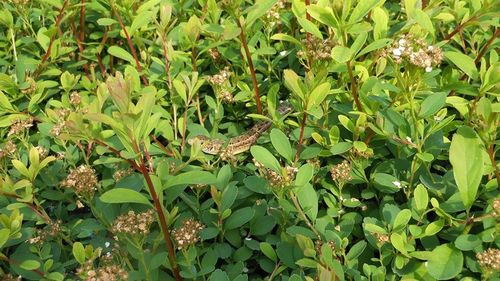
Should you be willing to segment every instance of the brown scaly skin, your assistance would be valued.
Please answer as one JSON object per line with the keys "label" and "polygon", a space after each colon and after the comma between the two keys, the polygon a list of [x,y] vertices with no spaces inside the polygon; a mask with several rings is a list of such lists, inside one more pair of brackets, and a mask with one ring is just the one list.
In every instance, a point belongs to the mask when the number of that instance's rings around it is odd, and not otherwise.
{"label": "brown scaly skin", "polygon": [[[257,141],[259,137],[271,127],[272,123],[271,121],[261,121],[256,124],[247,132],[239,136],[234,137],[229,140],[226,147],[224,147],[225,141],[218,139],[212,139],[206,136],[200,135],[193,137],[187,141],[191,146],[196,140],[200,142],[202,151],[208,154],[215,155],[219,155],[223,154],[227,156],[232,156],[249,150],[252,145]],[[288,103],[281,103],[277,111],[282,115],[289,113],[292,109]]]}

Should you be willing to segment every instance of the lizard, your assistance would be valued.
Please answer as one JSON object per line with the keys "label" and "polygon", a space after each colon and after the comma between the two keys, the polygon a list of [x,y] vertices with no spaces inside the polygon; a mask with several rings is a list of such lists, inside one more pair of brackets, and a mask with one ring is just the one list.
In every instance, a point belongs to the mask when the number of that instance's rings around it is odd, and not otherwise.
{"label": "lizard", "polygon": [[[272,121],[265,120],[267,121],[261,121],[257,123],[248,131],[243,134],[232,138],[227,142],[227,146],[224,146],[226,142],[220,139],[212,139],[203,135],[198,135],[188,140],[189,145],[193,145],[195,141],[200,141],[202,152],[213,155],[219,155],[223,158],[233,157],[234,155],[242,153],[249,150],[252,145],[255,144],[259,137],[271,127]],[[281,115],[285,115],[292,111],[291,107],[288,103],[282,102],[277,110]]]}

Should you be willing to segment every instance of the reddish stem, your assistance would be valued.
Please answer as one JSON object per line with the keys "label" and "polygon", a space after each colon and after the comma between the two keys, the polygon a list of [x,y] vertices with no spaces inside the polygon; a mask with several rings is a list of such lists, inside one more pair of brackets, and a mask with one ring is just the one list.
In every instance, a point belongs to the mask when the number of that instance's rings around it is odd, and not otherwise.
{"label": "reddish stem", "polygon": [[422,9],[425,9],[427,6],[427,1],[426,0],[422,0]]}
{"label": "reddish stem", "polygon": [[262,114],[262,107],[259,90],[258,84],[254,67],[250,52],[247,44],[245,32],[239,19],[237,21],[238,27],[239,27],[241,31],[239,36],[240,36],[241,43],[245,51],[245,52],[250,70],[250,72],[252,79],[254,90],[256,106],[257,106],[257,112],[258,114]]}
{"label": "reddish stem", "polygon": [[[136,64],[137,69],[141,74],[142,72],[142,67],[137,55],[135,48],[127,31],[124,24],[122,19],[115,7],[113,7],[113,11],[114,10],[120,25],[126,37],[127,42],[131,51]],[[144,85],[147,86],[149,85],[148,81],[145,76],[146,75],[142,74],[141,77],[142,80]]]}
{"label": "reddish stem", "polygon": [[362,104],[361,103],[359,99],[357,85],[356,81],[353,74],[352,69],[351,61],[348,61],[347,63],[347,67],[349,76],[351,83],[351,90],[354,100],[356,104],[357,109],[362,112],[363,110]]}
{"label": "reddish stem", "polygon": [[[159,218],[161,228],[163,233],[167,248],[169,262],[171,266],[174,277],[177,281],[183,280],[180,274],[178,266],[176,261],[174,247],[170,236],[170,232],[168,227],[161,203],[155,189],[151,178],[145,163],[143,157],[140,157],[140,170],[144,177],[146,181],[149,191],[154,203],[155,208]],[[136,149],[136,153],[140,154],[139,148],[138,148],[136,143],[134,141],[133,146],[135,151]],[[145,149],[144,151],[146,158],[150,158],[149,154]]]}
{"label": "reddish stem", "polygon": [[[77,33],[76,26],[75,26],[73,18],[70,18],[70,25],[78,47],[79,51],[78,57],[77,60],[79,61],[81,60],[84,49],[84,48],[81,42]],[[88,66],[86,62],[83,66],[85,74],[86,74],[87,78],[91,79],[90,78],[89,72],[88,70]]]}
{"label": "reddish stem", "polygon": [[307,114],[304,110],[302,119],[301,121],[299,137],[298,142],[297,149],[295,157],[295,162],[297,162],[299,160],[300,154],[302,150],[304,133],[305,125],[305,124],[307,120]]}
{"label": "reddish stem", "polygon": [[[49,43],[49,45],[46,52],[37,68],[34,73],[34,77],[37,77],[38,75],[51,53],[52,47],[56,36],[55,32],[51,37]],[[56,20],[55,24],[58,30],[59,30],[60,24],[63,17],[63,15],[68,3],[68,0],[65,0],[62,7],[61,8],[57,17],[56,16]]]}
{"label": "reddish stem", "polygon": [[162,38],[163,52],[165,59],[165,69],[167,77],[168,87],[170,90],[172,87],[172,80],[170,70],[170,61],[168,55],[167,48],[167,44],[166,39],[164,34],[163,33]]}
{"label": "reddish stem", "polygon": [[500,172],[496,161],[495,156],[494,144],[491,144],[488,150],[488,154],[490,158],[490,160],[494,169],[498,187],[500,188]]}
{"label": "reddish stem", "polygon": [[457,26],[453,31],[446,36],[445,35],[444,40],[448,41],[453,38],[452,37],[463,29],[467,24],[471,22],[471,21],[476,19],[476,16],[473,16],[466,21]]}

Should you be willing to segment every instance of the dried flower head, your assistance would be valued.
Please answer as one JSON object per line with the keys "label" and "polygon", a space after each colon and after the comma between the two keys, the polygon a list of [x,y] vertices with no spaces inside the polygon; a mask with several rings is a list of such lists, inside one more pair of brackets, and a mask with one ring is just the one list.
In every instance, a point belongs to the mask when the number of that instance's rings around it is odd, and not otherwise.
{"label": "dried flower head", "polygon": [[113,173],[113,178],[115,181],[116,182],[120,181],[121,179],[130,175],[131,173],[132,175],[133,169],[131,168],[127,168],[129,169],[123,169],[115,171],[114,175]]}
{"label": "dried flower head", "polygon": [[390,239],[389,235],[385,234],[375,233],[374,235],[377,241],[377,245],[378,244],[382,245],[389,242],[390,240]]}
{"label": "dried flower head", "polygon": [[13,156],[16,152],[17,150],[17,146],[12,140],[8,140],[4,145],[2,151],[7,155]]}
{"label": "dried flower head", "polygon": [[[28,77],[27,76],[26,81],[28,84],[29,85],[25,88],[22,88],[21,91],[24,94],[31,94],[35,92],[37,88],[36,82],[32,77]],[[10,0],[15,4],[26,4],[31,0]]]}
{"label": "dried flower head", "polygon": [[87,196],[92,197],[96,189],[98,182],[97,176],[96,175],[96,171],[91,167],[87,165],[82,165],[74,169],[70,170],[70,174],[66,178],[66,179],[61,182],[61,186],[72,189],[79,196]]}
{"label": "dried flower head", "polygon": [[343,182],[347,182],[351,180],[352,178],[350,174],[352,169],[352,167],[350,163],[346,160],[343,161],[343,162],[332,167],[330,171],[333,180],[336,181]]}
{"label": "dried flower head", "polygon": [[485,251],[486,252],[478,253],[476,254],[476,258],[481,267],[487,270],[496,270],[494,271],[500,270],[500,250],[498,249],[490,248]]}
{"label": "dried flower head", "polygon": [[303,58],[303,59],[310,58],[314,60],[323,61],[327,61],[332,59],[331,52],[334,46],[335,46],[334,41],[328,38],[323,40],[317,37],[313,37],[309,40],[303,38],[302,42],[306,47],[306,51],[301,51],[297,52],[297,56]]}
{"label": "dried flower head", "polygon": [[13,135],[19,135],[25,131],[27,129],[31,128],[33,125],[33,121],[34,121],[33,117],[30,116],[26,119],[13,121],[15,122],[10,126],[10,130],[9,131],[8,136]]}
{"label": "dried flower head", "polygon": [[44,147],[39,145],[40,146],[36,146],[35,148],[38,152],[40,160],[41,159],[43,159],[47,157],[49,152],[47,148]]}
{"label": "dried flower head", "polygon": [[217,74],[210,76],[208,76],[208,79],[207,79],[210,84],[215,85],[221,86],[222,85],[227,81],[231,75],[231,73],[228,66],[227,66]]}
{"label": "dried flower head", "polygon": [[500,217],[500,198],[495,198],[492,203],[493,210],[492,213],[494,217]]}
{"label": "dried flower head", "polygon": [[118,216],[113,223],[112,232],[116,234],[121,233],[126,234],[130,234],[134,235],[136,234],[145,235],[149,234],[149,229],[151,225],[154,221],[154,213],[153,209],[149,209],[148,211],[136,214],[132,209],[128,213]]}
{"label": "dried flower head", "polygon": [[213,59],[211,60],[217,61],[219,59],[221,55],[219,51],[215,48],[210,48],[208,51],[208,55]]}
{"label": "dried flower head", "polygon": [[79,92],[75,91],[73,91],[70,96],[70,100],[69,98],[71,104],[74,105],[79,105],[81,101],[81,96]]}
{"label": "dried flower head", "polygon": [[192,218],[183,221],[182,226],[176,229],[172,230],[172,235],[175,242],[179,250],[185,249],[194,244],[198,242],[200,238],[199,235],[200,231],[206,227],[202,223]]}
{"label": "dried flower head", "polygon": [[286,0],[278,0],[273,6],[266,14],[264,17],[264,22],[267,23],[270,28],[272,28],[281,24],[281,17],[280,13],[285,7]]}
{"label": "dried flower head", "polygon": [[[315,242],[315,249],[319,256],[322,252],[321,249],[324,244],[324,243],[321,239],[317,239]],[[335,242],[333,241],[328,241],[327,244],[334,253],[336,248],[335,246]]]}
{"label": "dried flower head", "polygon": [[254,164],[262,173],[267,180],[269,184],[272,188],[276,188],[280,189],[291,185],[295,178],[298,169],[296,167],[288,166],[282,167],[283,175],[269,168],[265,168],[263,164],[259,162],[254,158],[253,160]]}
{"label": "dried flower head", "polygon": [[224,90],[217,94],[221,100],[226,103],[234,103],[235,101],[234,96],[231,94],[232,93],[226,90]]}
{"label": "dried flower head", "polygon": [[50,238],[56,237],[60,232],[61,230],[61,223],[63,223],[59,220],[57,221],[50,221],[47,226],[42,229],[36,229],[35,231],[36,235],[28,240],[28,243],[32,244],[36,244],[40,245],[44,243]]}
{"label": "dried flower head", "polygon": [[22,276],[15,277],[11,274],[9,274],[11,273],[7,274],[1,277],[2,279],[0,280],[5,281],[20,281],[22,280]]}
{"label": "dried flower head", "polygon": [[426,72],[430,72],[436,66],[440,64],[443,59],[443,55],[441,49],[431,45],[429,45],[422,39],[416,39],[410,34],[404,34],[397,39],[387,48],[381,52],[381,55],[385,57],[391,57],[396,63],[400,64],[405,61],[413,65],[423,68]]}

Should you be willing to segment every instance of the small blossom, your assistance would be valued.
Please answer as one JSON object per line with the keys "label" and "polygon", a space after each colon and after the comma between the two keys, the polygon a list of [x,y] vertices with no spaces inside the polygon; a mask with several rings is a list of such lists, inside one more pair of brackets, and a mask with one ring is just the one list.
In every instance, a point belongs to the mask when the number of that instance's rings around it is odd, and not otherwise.
{"label": "small blossom", "polygon": [[398,181],[395,181],[391,183],[396,187],[400,189],[402,188],[402,186],[401,182]]}
{"label": "small blossom", "polygon": [[72,105],[76,105],[80,104],[81,101],[81,97],[79,92],[75,91],[73,91],[70,96],[70,102]]}
{"label": "small blossom", "polygon": [[431,66],[427,66],[425,69],[426,72],[431,72],[433,68]]}
{"label": "small blossom", "polygon": [[26,119],[20,120],[16,120],[11,126],[9,131],[8,136],[13,135],[19,135],[25,131],[27,129],[31,128],[33,125],[33,121],[34,121],[33,117],[30,116]]}
{"label": "small blossom", "polygon": [[498,249],[490,248],[485,251],[485,252],[475,254],[478,262],[482,268],[496,271],[500,270],[500,250]]}
{"label": "small blossom", "polygon": [[346,160],[343,161],[343,162],[334,166],[330,169],[331,176],[334,181],[345,182],[352,180],[351,173],[352,168],[350,163]]}
{"label": "small blossom", "polygon": [[61,182],[61,186],[72,189],[79,196],[93,196],[94,192],[95,192],[98,181],[95,170],[91,167],[87,165],[81,165],[75,169],[71,170],[69,175]]}
{"label": "small blossom", "polygon": [[173,239],[176,243],[178,250],[186,249],[190,246],[196,244],[200,239],[199,235],[200,231],[204,229],[205,227],[203,224],[192,218],[182,221],[182,226],[172,231]]}
{"label": "small blossom", "polygon": [[111,244],[109,243],[111,242],[106,241],[105,243],[105,247],[108,248],[109,248]]}
{"label": "small blossom", "polygon": [[145,235],[149,234],[149,228],[154,221],[154,212],[151,208],[148,211],[136,214],[132,209],[128,213],[118,216],[113,223],[112,227],[111,232],[118,234],[119,233],[136,235],[134,234]]}
{"label": "small blossom", "polygon": [[495,198],[492,203],[493,210],[492,213],[493,211],[493,216],[496,217],[500,217],[500,198]]}

